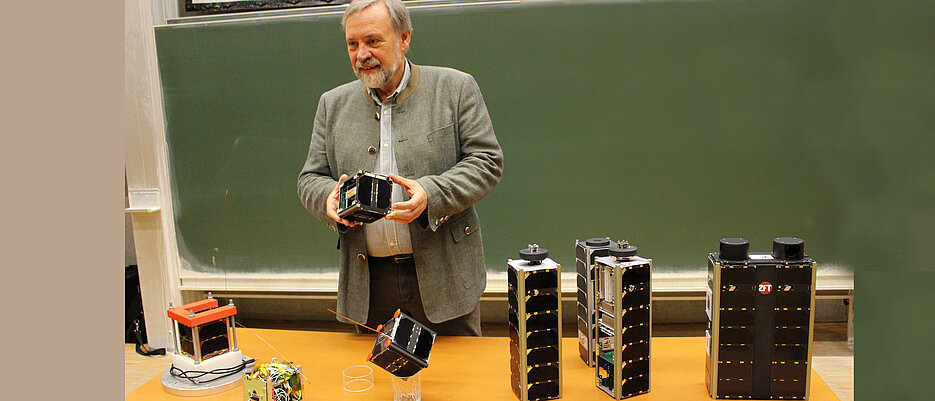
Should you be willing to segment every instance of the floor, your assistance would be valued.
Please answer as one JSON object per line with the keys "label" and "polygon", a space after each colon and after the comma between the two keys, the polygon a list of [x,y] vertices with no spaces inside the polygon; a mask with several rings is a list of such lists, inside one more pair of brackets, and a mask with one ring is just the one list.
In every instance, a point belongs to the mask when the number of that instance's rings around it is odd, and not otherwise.
{"label": "floor", "polygon": [[[813,367],[832,390],[843,401],[854,401],[853,387],[854,352],[846,344],[846,323],[820,323],[815,326],[813,349]],[[171,362],[169,356],[155,356],[149,357],[138,355],[133,344],[125,344],[125,395],[129,393],[169,368]],[[351,331],[352,327],[335,322],[315,322],[314,326],[306,322],[239,321],[247,327],[288,329],[292,330]],[[699,324],[667,324],[653,326],[653,336],[704,336],[704,326]],[[483,328],[485,336],[507,336],[506,325],[485,324]],[[575,328],[567,325],[563,330],[566,337],[574,334]]]}

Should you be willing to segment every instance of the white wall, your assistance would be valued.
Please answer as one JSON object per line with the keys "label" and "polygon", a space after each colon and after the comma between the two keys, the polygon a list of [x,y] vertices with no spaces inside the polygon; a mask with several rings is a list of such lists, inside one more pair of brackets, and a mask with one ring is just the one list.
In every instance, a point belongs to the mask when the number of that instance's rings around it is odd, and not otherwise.
{"label": "white wall", "polygon": [[136,263],[139,267],[140,281],[147,327],[147,336],[151,347],[168,347],[174,343],[170,325],[165,315],[169,302],[180,304],[178,285],[178,254],[173,230],[171,202],[160,200],[169,200],[163,113],[156,65],[153,26],[178,15],[177,5],[171,0],[125,0],[125,112],[127,124],[125,158],[127,189],[127,203],[131,209],[151,209],[151,212],[130,213]]}

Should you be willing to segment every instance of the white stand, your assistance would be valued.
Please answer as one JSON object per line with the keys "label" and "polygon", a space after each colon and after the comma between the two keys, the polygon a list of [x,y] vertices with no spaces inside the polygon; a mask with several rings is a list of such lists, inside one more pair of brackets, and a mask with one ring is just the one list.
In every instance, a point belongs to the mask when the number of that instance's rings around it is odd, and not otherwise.
{"label": "white stand", "polygon": [[[170,394],[178,396],[201,396],[219,393],[241,385],[243,378],[243,370],[251,371],[255,363],[251,362],[240,371],[220,378],[219,374],[209,374],[196,379],[194,383],[190,380],[172,375],[172,367],[162,374],[161,379],[163,390]],[[199,371],[203,372],[240,366],[244,360],[250,359],[242,355],[241,351],[237,350],[213,357],[200,363],[195,364],[193,359],[185,355],[172,354],[173,366],[183,371]]]}

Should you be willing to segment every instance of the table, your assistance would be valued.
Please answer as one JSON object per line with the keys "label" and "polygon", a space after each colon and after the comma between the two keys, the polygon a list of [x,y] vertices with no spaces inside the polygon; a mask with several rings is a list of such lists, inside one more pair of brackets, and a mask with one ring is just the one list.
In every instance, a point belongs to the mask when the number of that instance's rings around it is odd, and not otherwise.
{"label": "table", "polygon": [[[376,336],[344,333],[237,328],[237,339],[244,354],[257,360],[258,364],[267,363],[274,357],[281,361],[285,357],[302,366],[304,374],[312,383],[304,382],[304,400],[347,400],[351,401],[392,400],[390,374],[365,360],[373,345]],[[431,353],[428,367],[422,371],[422,399],[428,401],[469,400],[517,400],[510,387],[509,337],[438,337]],[[705,339],[701,337],[654,337],[652,341],[651,393],[630,398],[635,401],[669,400],[711,400],[704,384]],[[563,400],[607,401],[612,399],[594,385],[594,369],[587,366],[578,355],[576,338],[562,338]],[[179,397],[164,393],[158,375],[126,397],[126,401],[149,400],[231,401],[243,399],[243,386],[218,394],[201,397]],[[366,392],[350,393],[343,390],[341,372],[352,365],[368,365],[374,369],[374,387]],[[812,369],[810,401],[839,400],[819,376]],[[266,342],[276,348],[282,355],[273,350]]]}

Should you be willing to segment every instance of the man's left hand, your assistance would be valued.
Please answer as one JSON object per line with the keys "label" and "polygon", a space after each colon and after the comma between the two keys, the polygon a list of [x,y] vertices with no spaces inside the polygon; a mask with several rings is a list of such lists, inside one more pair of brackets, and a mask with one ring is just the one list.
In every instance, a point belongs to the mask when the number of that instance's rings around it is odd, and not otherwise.
{"label": "man's left hand", "polygon": [[392,211],[385,218],[389,220],[395,221],[407,224],[418,218],[427,207],[427,195],[423,187],[417,181],[408,179],[392,174],[388,175],[393,181],[393,183],[402,186],[410,198],[409,200],[392,204]]}

